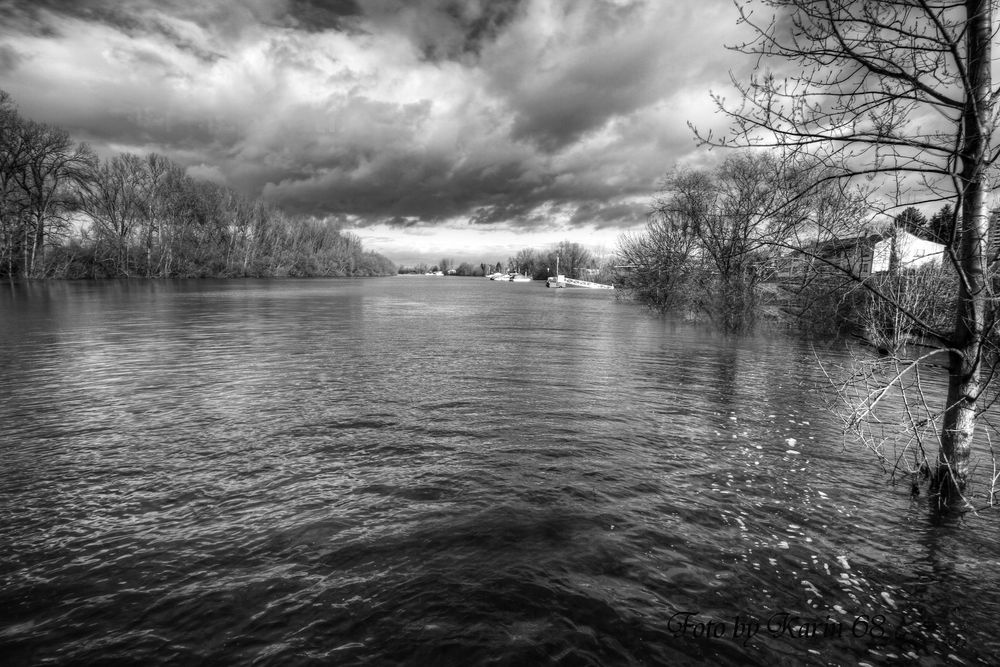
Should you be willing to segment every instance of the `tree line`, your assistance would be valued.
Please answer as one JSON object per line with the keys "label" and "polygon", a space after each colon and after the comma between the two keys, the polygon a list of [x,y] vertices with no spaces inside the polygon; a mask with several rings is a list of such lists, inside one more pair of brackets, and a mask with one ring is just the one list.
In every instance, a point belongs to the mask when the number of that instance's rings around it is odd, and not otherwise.
{"label": "tree line", "polygon": [[[453,259],[445,257],[439,260],[437,264],[430,265],[426,263],[420,263],[410,266],[401,265],[398,269],[398,274],[419,274],[434,273],[439,271],[447,275],[468,276],[483,276],[493,272],[494,268],[493,264],[482,263],[475,265],[468,261],[459,263]],[[501,271],[501,265],[497,262],[496,271]]]}
{"label": "tree line", "polygon": [[364,250],[359,239],[330,221],[289,215],[259,199],[249,198],[221,185],[189,177],[181,166],[158,154],[141,156],[125,152],[102,160],[87,145],[74,142],[65,129],[23,118],[6,92],[0,90],[0,279],[11,282],[47,278],[149,278],[392,275],[397,269],[385,256]]}
{"label": "tree line", "polygon": [[520,250],[507,260],[507,270],[540,280],[560,274],[573,278],[581,278],[594,277],[589,275],[601,270],[601,260],[580,243],[565,240],[546,249],[527,248]]}
{"label": "tree line", "polygon": [[[637,299],[660,311],[681,311],[691,318],[707,320],[730,332],[750,331],[761,318],[783,320],[817,333],[850,333],[861,328],[887,346],[900,345],[908,331],[906,323],[874,325],[875,312],[885,312],[869,303],[878,290],[869,289],[887,276],[861,275],[860,266],[832,260],[829,251],[850,242],[888,238],[904,231],[924,240],[946,246],[935,258],[935,266],[911,270],[898,263],[892,279],[904,278],[911,291],[918,284],[929,290],[928,280],[916,281],[913,276],[933,273],[940,283],[954,275],[944,258],[948,246],[954,243],[955,213],[950,204],[944,204],[930,219],[912,205],[893,217],[863,192],[843,190],[830,182],[818,187],[811,183],[823,166],[808,162],[790,165],[773,152],[748,151],[732,153],[715,169],[675,169],[667,177],[649,212],[647,224],[642,231],[621,236],[616,252],[616,283]],[[952,315],[952,303],[923,294],[926,306],[933,306],[937,320]],[[797,258],[799,271],[781,275],[782,265]]]}
{"label": "tree line", "polygon": [[431,265],[423,263],[412,266],[399,266],[399,274],[420,274],[439,271],[449,275],[466,276],[486,276],[496,273],[515,273],[527,276],[537,280],[543,280],[558,273],[576,278],[606,278],[609,283],[612,278],[612,263],[597,257],[582,244],[566,240],[554,245],[547,249],[525,248],[518,251],[504,262],[489,263],[485,262],[475,265],[469,262],[457,263],[454,259],[443,257],[437,264]]}

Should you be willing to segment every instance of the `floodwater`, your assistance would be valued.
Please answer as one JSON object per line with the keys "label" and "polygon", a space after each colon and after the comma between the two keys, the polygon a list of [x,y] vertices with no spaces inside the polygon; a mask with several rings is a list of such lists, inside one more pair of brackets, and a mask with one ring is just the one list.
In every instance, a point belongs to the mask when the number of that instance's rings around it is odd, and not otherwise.
{"label": "floodwater", "polygon": [[939,519],[903,487],[890,487],[864,449],[844,442],[836,421],[818,406],[825,391],[816,356],[837,356],[778,333],[734,339],[623,303],[604,291],[546,289],[543,284],[423,276],[362,280],[59,283],[3,289],[0,299],[0,663],[18,664],[334,664],[338,665],[991,664],[1000,656],[1000,532],[995,514]]}

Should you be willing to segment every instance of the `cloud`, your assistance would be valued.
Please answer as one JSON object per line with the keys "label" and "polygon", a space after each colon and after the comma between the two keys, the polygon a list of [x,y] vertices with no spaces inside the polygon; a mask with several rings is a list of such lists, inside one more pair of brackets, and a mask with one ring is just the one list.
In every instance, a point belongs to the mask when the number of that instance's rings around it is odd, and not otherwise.
{"label": "cloud", "polygon": [[670,167],[698,156],[686,120],[710,118],[709,88],[725,89],[732,56],[722,45],[733,37],[736,15],[728,0],[686,0],[675,2],[536,0],[330,0],[204,0],[82,0],[5,2],[8,18],[0,28],[0,82],[27,116],[60,125],[107,156],[115,151],[159,152],[197,173],[297,213],[351,221],[356,228],[404,229],[443,228],[522,230],[623,229],[642,223],[645,205]]}
{"label": "cloud", "polygon": [[361,8],[356,0],[291,0],[287,7],[285,26],[313,32],[321,32],[329,30],[340,30],[347,29],[353,19],[361,15]]}
{"label": "cloud", "polygon": [[208,181],[219,184],[224,184],[226,179],[217,166],[202,164],[188,166],[186,170],[186,174],[191,177],[196,179]]}
{"label": "cloud", "polygon": [[472,64],[478,61],[484,47],[488,46],[514,22],[523,16],[523,7],[529,3],[521,0],[369,0],[364,3],[365,19],[374,31],[390,34],[411,44],[420,59],[428,62],[454,61]]}
{"label": "cloud", "polygon": [[13,70],[19,66],[22,59],[21,55],[14,49],[7,45],[0,45],[0,72],[5,72]]}

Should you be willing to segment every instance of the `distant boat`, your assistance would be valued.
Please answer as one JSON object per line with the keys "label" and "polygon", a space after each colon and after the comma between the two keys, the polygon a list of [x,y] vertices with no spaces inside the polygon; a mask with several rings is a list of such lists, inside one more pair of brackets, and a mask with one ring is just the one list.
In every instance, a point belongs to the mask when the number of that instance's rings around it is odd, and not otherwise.
{"label": "distant boat", "polygon": [[528,282],[533,281],[531,277],[511,272],[509,273],[495,273],[487,276],[490,280],[506,282]]}

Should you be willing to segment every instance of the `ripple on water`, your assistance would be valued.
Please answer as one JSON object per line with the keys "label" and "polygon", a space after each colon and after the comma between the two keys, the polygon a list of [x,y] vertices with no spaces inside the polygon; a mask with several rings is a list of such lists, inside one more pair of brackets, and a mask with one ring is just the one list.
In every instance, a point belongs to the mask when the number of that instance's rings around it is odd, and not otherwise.
{"label": "ripple on water", "polygon": [[[595,294],[457,280],[182,283],[114,289],[72,284],[54,301],[3,303],[15,316],[0,318],[0,422],[5,425],[0,487],[0,600],[0,651],[16,663],[52,662],[430,664],[877,664],[903,658],[937,664],[952,653],[967,664],[984,663],[999,650],[992,623],[998,613],[994,526],[986,519],[940,527],[902,493],[884,488],[864,457],[843,449],[837,426],[814,408],[815,362],[808,347],[780,336],[734,340],[659,317]],[[812,640],[762,633],[752,641],[698,637],[671,624],[685,610],[734,630],[736,620],[765,622],[777,613],[850,625],[861,614],[909,622],[902,634]]]}

